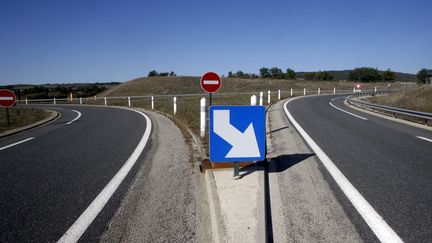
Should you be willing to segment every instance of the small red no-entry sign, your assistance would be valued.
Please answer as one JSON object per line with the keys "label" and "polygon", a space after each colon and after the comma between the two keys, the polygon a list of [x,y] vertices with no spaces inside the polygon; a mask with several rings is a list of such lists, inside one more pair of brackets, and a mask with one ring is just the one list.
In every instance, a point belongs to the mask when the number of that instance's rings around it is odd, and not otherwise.
{"label": "small red no-entry sign", "polygon": [[8,108],[13,106],[16,102],[16,98],[15,94],[11,91],[6,89],[1,89],[0,92],[0,106],[3,107]]}
{"label": "small red no-entry sign", "polygon": [[212,72],[207,72],[201,77],[200,84],[203,90],[209,93],[213,93],[218,91],[221,87],[222,83],[221,78],[216,73]]}

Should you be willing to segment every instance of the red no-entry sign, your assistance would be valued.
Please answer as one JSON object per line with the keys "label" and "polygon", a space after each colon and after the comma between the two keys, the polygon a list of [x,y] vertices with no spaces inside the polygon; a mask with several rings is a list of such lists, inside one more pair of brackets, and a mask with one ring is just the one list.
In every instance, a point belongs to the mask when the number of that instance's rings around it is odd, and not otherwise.
{"label": "red no-entry sign", "polygon": [[11,91],[6,89],[1,89],[0,92],[0,106],[3,107],[8,108],[12,106],[16,103],[16,98],[15,94]]}
{"label": "red no-entry sign", "polygon": [[201,77],[200,84],[203,90],[204,90],[209,93],[213,93],[218,91],[221,87],[222,83],[221,79],[216,73],[212,72],[207,72]]}

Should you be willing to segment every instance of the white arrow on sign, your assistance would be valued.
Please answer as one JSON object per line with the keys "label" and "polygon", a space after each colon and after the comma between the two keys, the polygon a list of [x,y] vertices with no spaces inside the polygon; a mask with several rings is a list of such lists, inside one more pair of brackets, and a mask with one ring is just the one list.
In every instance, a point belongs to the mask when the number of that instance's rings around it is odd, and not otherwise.
{"label": "white arrow on sign", "polygon": [[243,133],[236,128],[230,124],[230,110],[213,110],[213,131],[217,134],[227,142],[233,146],[224,158],[231,158],[254,157],[260,157],[260,153],[254,130],[253,123],[251,123]]}

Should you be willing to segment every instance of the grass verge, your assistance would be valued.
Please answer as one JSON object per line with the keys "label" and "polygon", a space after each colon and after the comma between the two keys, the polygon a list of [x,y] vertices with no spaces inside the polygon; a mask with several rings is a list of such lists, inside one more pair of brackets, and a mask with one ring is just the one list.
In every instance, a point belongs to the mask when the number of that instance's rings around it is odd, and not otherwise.
{"label": "grass verge", "polygon": [[387,96],[373,97],[369,99],[370,102],[394,107],[419,111],[432,113],[432,87],[428,86],[423,86],[411,90],[403,91],[391,94]]}
{"label": "grass verge", "polygon": [[10,122],[10,127],[8,126],[7,121],[7,116],[5,107],[0,109],[0,133],[8,130],[26,126],[44,119],[48,117],[50,114],[41,109],[33,108],[21,108],[13,107],[9,108]]}

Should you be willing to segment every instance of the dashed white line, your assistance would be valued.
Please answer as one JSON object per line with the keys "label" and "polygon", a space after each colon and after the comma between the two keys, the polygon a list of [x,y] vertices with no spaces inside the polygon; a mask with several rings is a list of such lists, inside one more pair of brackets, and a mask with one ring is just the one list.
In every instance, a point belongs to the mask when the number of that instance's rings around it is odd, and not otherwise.
{"label": "dashed white line", "polygon": [[377,237],[382,242],[403,242],[401,238],[396,233],[373,208],[353,185],[349,181],[324,152],[312,139],[300,125],[295,120],[287,108],[287,104],[291,101],[296,99],[291,99],[284,104],[284,110],[290,121],[316,154],[325,167],[338,185],[365,221]]}
{"label": "dashed white line", "polygon": [[432,139],[429,139],[421,136],[417,136],[415,137],[429,142],[432,142]]}
{"label": "dashed white line", "polygon": [[328,103],[334,108],[345,113],[360,119],[364,120],[368,120],[368,119],[357,115],[350,112],[344,110],[335,106],[330,102]]}
{"label": "dashed white line", "polygon": [[68,125],[74,122],[80,118],[82,114],[78,111],[74,110],[71,110],[77,113],[78,114],[77,117],[70,121],[71,122],[65,123]]}
{"label": "dashed white line", "polygon": [[30,137],[30,138],[25,139],[21,141],[8,145],[0,148],[0,151],[14,146],[20,144],[31,140],[35,138],[34,137]]}
{"label": "dashed white line", "polygon": [[138,159],[141,153],[145,147],[149,139],[152,128],[152,124],[150,119],[147,115],[142,112],[131,110],[138,113],[144,117],[146,121],[147,125],[146,129],[139,143],[131,155],[120,170],[117,173],[105,187],[98,195],[88,207],[58,241],[59,242],[77,242],[103,208],[122,182],[134,165]]}

